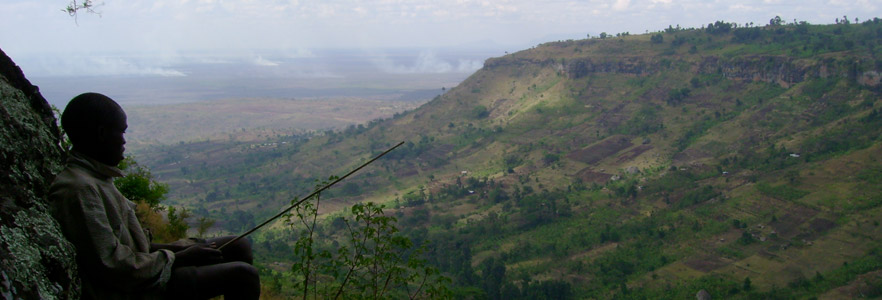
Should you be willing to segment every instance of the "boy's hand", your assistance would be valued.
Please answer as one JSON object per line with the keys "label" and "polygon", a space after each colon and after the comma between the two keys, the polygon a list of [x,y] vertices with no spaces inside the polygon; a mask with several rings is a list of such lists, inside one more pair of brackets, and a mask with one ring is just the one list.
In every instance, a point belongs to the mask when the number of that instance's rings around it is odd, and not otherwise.
{"label": "boy's hand", "polygon": [[150,246],[150,251],[152,252],[157,251],[161,249],[165,249],[174,252],[185,250],[188,246],[179,245],[175,244],[167,244],[151,243]]}
{"label": "boy's hand", "polygon": [[176,258],[174,264],[176,267],[185,266],[197,266],[217,264],[223,262],[223,257],[221,251],[211,247],[211,246],[202,244],[204,245],[194,245],[175,253]]}

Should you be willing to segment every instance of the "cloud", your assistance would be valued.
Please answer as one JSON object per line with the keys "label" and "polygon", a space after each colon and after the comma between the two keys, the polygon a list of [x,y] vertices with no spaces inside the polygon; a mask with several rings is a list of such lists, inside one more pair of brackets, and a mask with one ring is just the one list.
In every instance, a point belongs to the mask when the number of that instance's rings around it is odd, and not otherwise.
{"label": "cloud", "polygon": [[446,73],[452,71],[452,65],[449,63],[439,59],[436,56],[433,52],[424,51],[420,53],[416,60],[414,64],[410,69],[410,72],[415,73]]}
{"label": "cloud", "polygon": [[278,66],[279,64],[280,63],[276,62],[266,59],[261,56],[258,56],[252,60],[252,63],[259,66]]}
{"label": "cloud", "polygon": [[81,73],[85,75],[151,75],[167,77],[175,77],[186,76],[186,74],[177,70],[161,67],[141,65],[122,58],[104,57],[96,57],[91,59],[92,65]]}
{"label": "cloud", "polygon": [[479,60],[468,60],[460,59],[459,64],[457,68],[457,71],[463,73],[470,73],[478,70],[483,67],[483,62]]}
{"label": "cloud", "polygon": [[288,58],[313,58],[317,56],[311,51],[307,49],[302,48],[298,48],[296,49],[290,50],[285,50],[284,52],[284,56]]}
{"label": "cloud", "polygon": [[424,74],[455,73],[469,73],[481,68],[484,63],[478,60],[471,60],[459,59],[456,67],[451,63],[437,57],[435,53],[431,51],[422,51],[414,60],[412,64],[397,63],[385,55],[380,55],[373,58],[372,63],[382,71],[395,74]]}
{"label": "cloud", "polygon": [[208,57],[198,56],[196,57],[190,58],[190,61],[201,64],[228,64],[233,62],[227,59],[216,57]]}
{"label": "cloud", "polygon": [[163,66],[153,65],[143,62],[139,62],[135,59],[109,56],[89,56],[87,57],[80,57],[64,58],[60,57],[27,58],[23,59],[34,69],[27,70],[38,76],[147,76],[180,77],[187,76],[184,72]]}

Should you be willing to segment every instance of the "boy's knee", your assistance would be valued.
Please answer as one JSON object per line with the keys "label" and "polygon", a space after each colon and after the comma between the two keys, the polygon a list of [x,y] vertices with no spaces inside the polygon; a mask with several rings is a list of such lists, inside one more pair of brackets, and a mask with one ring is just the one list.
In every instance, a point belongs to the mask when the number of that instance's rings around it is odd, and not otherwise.
{"label": "boy's knee", "polygon": [[234,290],[227,293],[225,297],[230,296],[229,299],[258,299],[260,294],[260,283],[259,274],[257,268],[250,264],[243,262],[232,262],[232,266],[238,280],[231,286],[235,286]]}
{"label": "boy's knee", "polygon": [[229,263],[233,273],[239,274],[244,278],[258,278],[259,276],[258,271],[256,267],[248,263],[242,262],[233,262]]}
{"label": "boy's knee", "polygon": [[250,264],[242,262],[236,262],[236,271],[241,281],[242,282],[259,292],[260,286],[260,281],[259,274],[257,268]]}
{"label": "boy's knee", "polygon": [[250,240],[244,239],[240,239],[224,247],[222,251],[224,256],[227,261],[240,261],[245,262],[250,264],[253,263],[252,244]]}

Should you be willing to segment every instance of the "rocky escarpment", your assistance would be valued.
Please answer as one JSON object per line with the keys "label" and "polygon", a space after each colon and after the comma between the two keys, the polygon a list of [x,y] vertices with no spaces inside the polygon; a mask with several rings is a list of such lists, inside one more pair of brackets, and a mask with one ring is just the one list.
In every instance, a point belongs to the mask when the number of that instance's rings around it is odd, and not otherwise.
{"label": "rocky escarpment", "polygon": [[556,60],[550,58],[542,59],[538,59],[519,57],[497,57],[495,58],[489,58],[484,62],[483,69],[495,69],[500,67],[515,66],[526,66],[537,65],[542,67],[547,66],[556,65]]}
{"label": "rocky escarpment", "polygon": [[21,71],[7,55],[0,50],[0,149],[0,196],[0,281],[0,297],[7,299],[78,299],[80,293],[76,270],[74,248],[62,235],[57,224],[47,211],[46,198],[49,184],[62,165],[64,152],[59,145],[60,133],[51,109],[36,87],[30,84]]}
{"label": "rocky escarpment", "polygon": [[704,74],[722,74],[725,78],[744,80],[760,81],[780,84],[785,87],[808,80],[817,78],[840,77],[847,77],[863,85],[872,86],[878,85],[878,80],[867,79],[877,77],[872,60],[863,61],[852,58],[829,58],[818,60],[799,59],[782,56],[768,56],[758,55],[726,59],[718,57],[707,57],[697,65],[696,72]]}
{"label": "rocky escarpment", "polygon": [[688,70],[700,74],[718,74],[728,79],[758,81],[776,83],[784,87],[815,78],[842,77],[847,77],[862,85],[869,86],[878,86],[880,82],[880,76],[872,61],[861,61],[850,58],[814,60],[800,59],[783,56],[756,55],[731,58],[715,56],[709,56],[696,60],[685,60],[679,61],[668,59],[657,59],[637,57],[626,57],[615,59],[608,58],[604,59],[590,58],[570,59],[562,66],[569,78],[582,78],[593,74],[610,73],[644,76],[666,71],[675,66],[687,66]]}
{"label": "rocky escarpment", "polygon": [[592,74],[605,73],[615,73],[622,74],[639,75],[643,76],[653,74],[661,70],[658,61],[654,61],[639,57],[624,57],[611,60],[601,60],[589,58],[575,59],[566,63],[564,69],[570,78],[580,78],[588,76]]}
{"label": "rocky escarpment", "polygon": [[574,58],[563,60],[527,58],[521,57],[505,57],[489,59],[484,63],[484,68],[491,69],[507,66],[535,66],[545,68],[554,68],[570,78],[576,79],[598,74],[624,74],[638,76],[647,76],[672,70],[685,70],[699,74],[718,74],[728,79],[769,82],[778,84],[785,88],[810,79],[834,77],[847,77],[857,83],[866,86],[879,86],[882,76],[871,60],[862,61],[851,58],[839,58],[831,57],[820,60],[802,59],[784,56],[766,55],[753,55],[728,58],[719,56],[685,57],[681,59],[661,57],[606,56]]}

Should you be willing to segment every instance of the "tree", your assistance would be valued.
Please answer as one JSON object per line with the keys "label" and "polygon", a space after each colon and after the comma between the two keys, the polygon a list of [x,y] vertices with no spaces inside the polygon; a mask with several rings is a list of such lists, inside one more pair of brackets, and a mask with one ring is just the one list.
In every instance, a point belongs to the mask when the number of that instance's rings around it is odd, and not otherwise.
{"label": "tree", "polygon": [[123,195],[130,200],[137,202],[144,202],[148,204],[151,209],[158,210],[160,202],[165,199],[168,189],[167,185],[154,180],[152,173],[146,168],[139,165],[132,156],[128,156],[117,166],[127,174],[126,175],[115,179],[114,184]]}
{"label": "tree", "polygon": [[169,206],[167,215],[168,221],[168,232],[171,240],[176,240],[181,239],[186,237],[186,233],[189,228],[189,226],[186,221],[186,219],[192,216],[189,210],[182,207],[178,209],[172,206]]}
{"label": "tree", "polygon": [[472,117],[478,119],[482,119],[488,116],[489,116],[489,112],[487,108],[482,105],[478,105],[473,108],[471,113]]}
{"label": "tree", "polygon": [[690,96],[691,92],[690,88],[685,87],[683,88],[675,88],[669,91],[666,101],[669,105],[675,105],[680,103],[686,98]]}
{"label": "tree", "polygon": [[481,262],[482,274],[482,287],[490,299],[502,299],[502,289],[505,282],[506,267],[503,262],[492,257],[491,257]]}
{"label": "tree", "polygon": [[152,235],[154,241],[162,243],[169,242],[186,237],[186,233],[189,227],[185,220],[192,216],[188,209],[183,208],[177,209],[169,206],[166,220],[159,213],[164,209],[159,203],[165,199],[168,192],[168,186],[155,180],[150,170],[138,164],[132,156],[128,156],[117,166],[127,174],[115,179],[114,184],[123,196],[136,203],[136,215],[139,221]]}
{"label": "tree", "polygon": [[722,21],[716,21],[716,22],[708,24],[708,25],[705,29],[707,32],[716,35],[729,33],[733,26],[733,23],[730,23]]}
{"label": "tree", "polygon": [[214,225],[216,221],[213,219],[203,216],[202,216],[197,219],[197,237],[202,238],[203,238],[206,232]]}
{"label": "tree", "polygon": [[[514,154],[507,154],[509,155],[504,155],[503,159],[503,163],[507,170],[508,169],[512,169],[522,164],[523,160],[518,156]],[[511,173],[513,172],[508,172]]]}
{"label": "tree", "polygon": [[316,238],[318,207],[321,198],[318,194],[313,201],[305,201],[286,219],[290,226],[299,228],[299,234],[294,247],[295,260],[291,270],[298,290],[304,299],[331,298],[335,299],[428,298],[450,297],[446,286],[449,281],[435,268],[428,266],[423,256],[425,246],[417,247],[406,237],[399,233],[396,217],[383,213],[383,206],[369,202],[356,204],[351,207],[351,216],[333,219],[342,232],[334,234],[337,238],[328,241]]}
{"label": "tree", "polygon": [[660,44],[664,42],[664,38],[663,38],[662,34],[656,34],[651,36],[651,42],[655,44]]}

